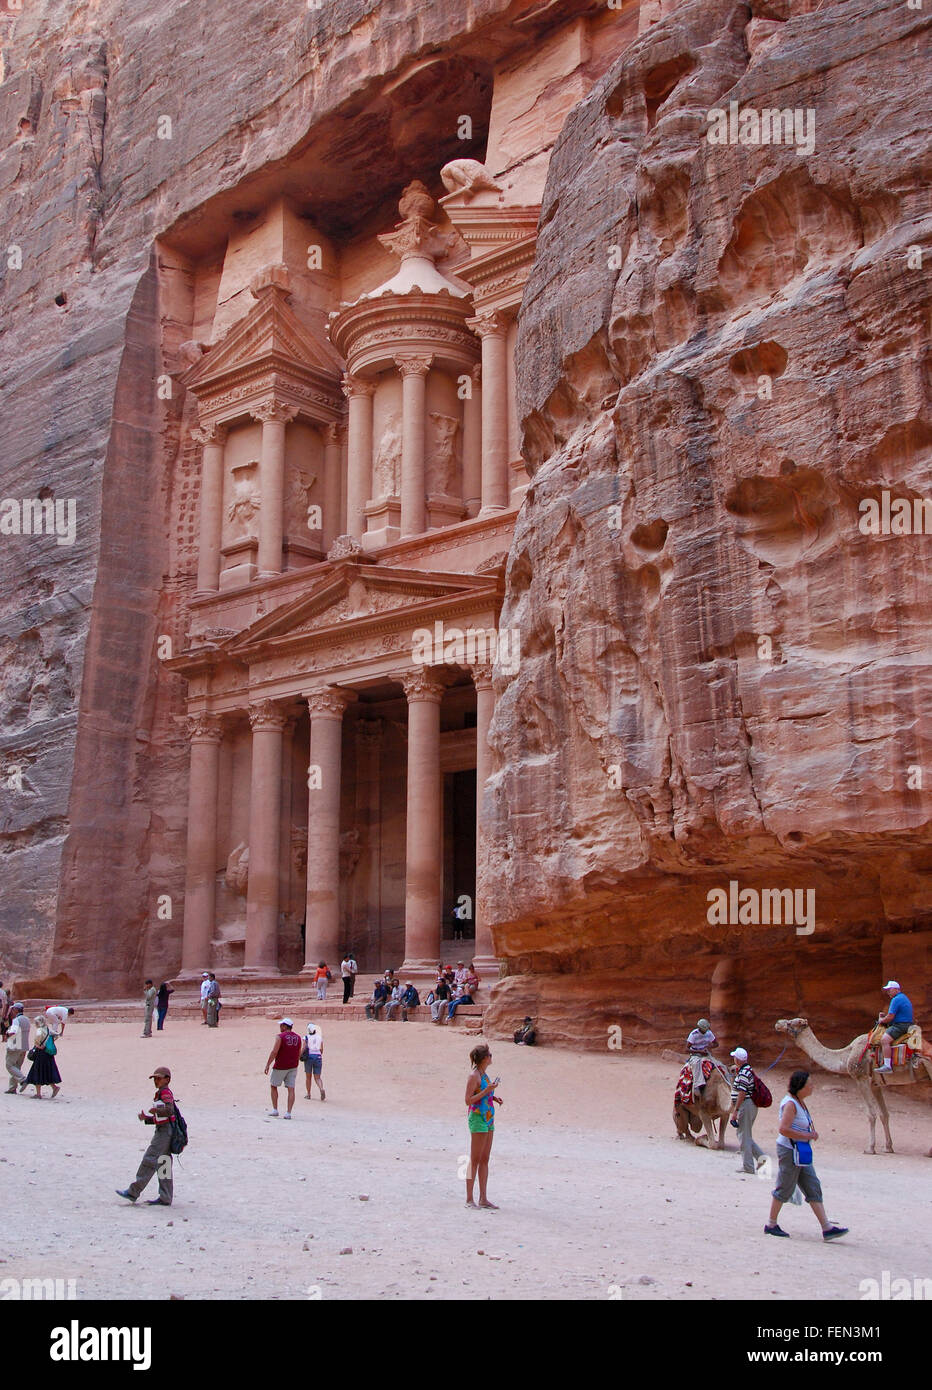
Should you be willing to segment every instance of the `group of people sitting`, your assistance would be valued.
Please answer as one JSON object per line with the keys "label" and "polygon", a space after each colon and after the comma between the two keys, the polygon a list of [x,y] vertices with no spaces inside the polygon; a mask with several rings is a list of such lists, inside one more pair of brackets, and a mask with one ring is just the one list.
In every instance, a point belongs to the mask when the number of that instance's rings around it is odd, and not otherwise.
{"label": "group of people sitting", "polygon": [[[425,1005],[430,1008],[432,1021],[437,1024],[451,1022],[460,1006],[474,1003],[479,986],[479,979],[472,965],[459,961],[455,969],[438,963],[436,980],[424,1000]],[[386,1021],[391,1020],[399,1010],[403,1021],[408,1021],[408,1011],[421,1005],[420,994],[411,981],[400,982],[393,969],[387,969],[380,980],[376,981],[371,996],[365,1007],[366,1018],[374,1021],[379,1018],[384,1008]]]}

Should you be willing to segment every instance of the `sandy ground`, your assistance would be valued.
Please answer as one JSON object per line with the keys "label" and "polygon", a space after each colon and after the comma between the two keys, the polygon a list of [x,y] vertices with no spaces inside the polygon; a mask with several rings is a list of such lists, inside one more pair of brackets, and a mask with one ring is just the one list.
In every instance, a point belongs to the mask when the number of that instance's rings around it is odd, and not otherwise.
{"label": "sandy ground", "polygon": [[[723,1154],[675,1141],[671,1116],[674,1064],[617,1052],[603,1057],[496,1044],[493,1071],[503,1077],[488,1192],[500,1211],[467,1210],[458,1173],[468,1146],[463,1098],[471,1039],[461,1032],[419,1025],[334,1023],[325,1026],[324,1102],[303,1100],[303,1068],[293,1122],[267,1118],[268,1092],[262,1069],[276,1029],[273,1022],[247,1017],[213,1030],[169,1016],[164,1033],[146,1041],[126,1025],[71,1022],[58,1056],[64,1084],[57,1100],[1,1095],[4,1247],[0,1276],[74,1278],[79,1298],[483,1298],[506,1299],[857,1298],[864,1279],[932,1277],[930,1109],[895,1095],[891,1103],[896,1156],[864,1156],[867,1126],[854,1090],[819,1072],[811,1106],[821,1135],[816,1158],[830,1218],[851,1227],[851,1236],[826,1247],[808,1208],[784,1207],[790,1242],[763,1237],[770,1182],[740,1176],[732,1130]],[[130,1206],[113,1193],[132,1179],[149,1133],[134,1116],[153,1096],[146,1074],[162,1061],[173,1068],[175,1090],[190,1127],[191,1145],[175,1168],[175,1205],[170,1209]],[[776,1108],[759,1118],[757,1140],[773,1153]],[[767,1076],[777,1101],[788,1071]]]}

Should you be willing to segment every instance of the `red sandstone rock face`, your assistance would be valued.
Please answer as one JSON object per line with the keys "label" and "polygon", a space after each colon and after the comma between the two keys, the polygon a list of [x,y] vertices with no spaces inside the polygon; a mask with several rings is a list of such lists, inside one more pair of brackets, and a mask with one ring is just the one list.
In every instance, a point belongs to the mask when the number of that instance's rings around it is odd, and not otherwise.
{"label": "red sandstone rock face", "polygon": [[[673,1035],[708,1010],[733,1038],[771,1041],[773,1019],[797,1008],[839,1043],[879,1008],[884,961],[895,952],[921,999],[921,939],[901,936],[930,923],[930,806],[932,802],[930,536],[862,535],[858,505],[864,498],[931,496],[932,427],[925,408],[930,287],[911,246],[932,258],[928,201],[928,17],[894,0],[815,5],[700,0],[652,24],[569,118],[551,161],[535,269],[523,302],[518,353],[519,405],[533,481],[514,536],[502,624],[521,629],[521,672],[498,683],[493,737],[498,769],[485,794],[488,853],[481,873],[493,907],[496,946],[511,972],[487,1019],[494,1033],[538,1006],[560,1036],[602,1046],[555,998],[569,994],[590,1004],[601,1032],[614,1007],[638,1037]],[[815,889],[815,932],[798,936],[793,926],[709,925],[707,891],[733,880],[742,887]],[[814,110],[815,148],[708,143],[707,111],[740,107]],[[564,984],[531,979],[529,971],[571,972]]]}

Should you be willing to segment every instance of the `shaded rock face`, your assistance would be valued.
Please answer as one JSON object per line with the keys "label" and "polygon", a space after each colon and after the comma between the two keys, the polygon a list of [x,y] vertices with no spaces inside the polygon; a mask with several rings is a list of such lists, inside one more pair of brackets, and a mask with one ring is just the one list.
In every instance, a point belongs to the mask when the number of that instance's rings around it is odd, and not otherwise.
{"label": "shaded rock face", "polygon": [[[892,0],[816,5],[700,0],[660,16],[570,115],[550,162],[535,268],[521,311],[517,369],[525,454],[535,474],[513,540],[502,625],[521,630],[521,671],[499,682],[492,736],[498,769],[484,796],[487,851],[482,869],[508,974],[488,1020],[494,1033],[539,1010],[542,1035],[601,1047],[613,1022],[635,1039],[679,1037],[704,1012],[735,1041],[774,1043],[773,1020],[789,1011],[807,1015],[819,1035],[839,1044],[875,1017],[890,968],[923,1007],[924,926],[931,924],[932,638],[929,534],[864,534],[864,499],[931,497],[932,426],[927,415],[930,219],[927,195],[929,17]],[[709,891],[813,890],[814,922],[756,922],[750,898],[734,921],[709,921]],[[798,110],[800,139],[791,144],[710,143],[709,110]]]}

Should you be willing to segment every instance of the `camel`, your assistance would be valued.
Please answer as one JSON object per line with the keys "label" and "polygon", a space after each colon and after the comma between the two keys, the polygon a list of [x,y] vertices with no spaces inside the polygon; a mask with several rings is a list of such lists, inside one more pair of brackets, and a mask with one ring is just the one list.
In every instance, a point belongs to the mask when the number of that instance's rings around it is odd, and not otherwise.
{"label": "camel", "polygon": [[[702,1141],[700,1137],[695,1138],[691,1132],[705,1128],[705,1147],[724,1150],[724,1132],[731,1108],[731,1083],[716,1064],[706,1085],[701,1102],[685,1105],[675,1102],[673,1116],[679,1139],[688,1139],[699,1145]],[[719,1120],[719,1131],[717,1143],[714,1134],[714,1123]]]}
{"label": "camel", "polygon": [[932,1080],[932,1049],[923,1041],[923,1052],[912,1066],[895,1069],[894,1073],[878,1076],[874,1072],[866,1052],[869,1033],[861,1034],[843,1049],[831,1049],[820,1044],[805,1018],[777,1020],[775,1030],[786,1035],[814,1061],[828,1071],[838,1075],[849,1075],[857,1084],[868,1115],[870,1130],[869,1146],[864,1153],[876,1154],[875,1130],[878,1113],[884,1130],[886,1153],[894,1152],[884,1091],[888,1084],[904,1085]]}

